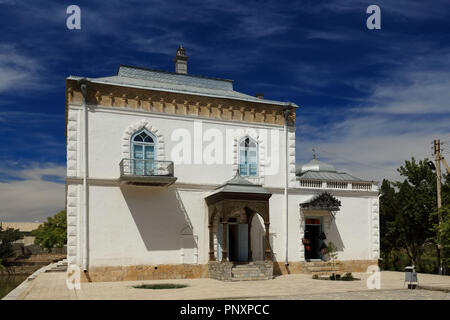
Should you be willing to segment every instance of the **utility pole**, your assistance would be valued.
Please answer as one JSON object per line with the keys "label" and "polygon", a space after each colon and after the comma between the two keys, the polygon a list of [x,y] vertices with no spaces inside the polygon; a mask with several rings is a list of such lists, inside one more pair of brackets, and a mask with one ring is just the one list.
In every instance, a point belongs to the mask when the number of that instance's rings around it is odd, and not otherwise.
{"label": "utility pole", "polygon": [[[441,195],[441,176],[440,163],[441,159],[440,150],[440,140],[438,139],[439,140],[434,140],[434,150],[436,166],[437,184],[437,197],[438,219],[438,226],[440,226],[442,222],[442,214],[440,210],[442,206]],[[441,244],[438,244],[439,256],[439,272],[440,276],[445,274],[443,263],[443,252]]]}

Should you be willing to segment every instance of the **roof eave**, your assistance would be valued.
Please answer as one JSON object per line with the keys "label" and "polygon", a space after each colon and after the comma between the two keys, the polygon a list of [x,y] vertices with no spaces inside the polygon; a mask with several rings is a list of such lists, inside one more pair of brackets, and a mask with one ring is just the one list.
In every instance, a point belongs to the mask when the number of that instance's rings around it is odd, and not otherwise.
{"label": "roof eave", "polygon": [[[233,97],[218,95],[197,93],[193,92],[154,87],[149,87],[134,85],[125,85],[123,84],[104,81],[100,81],[94,78],[85,78],[93,83],[100,84],[110,85],[122,87],[129,87],[139,89],[159,91],[175,93],[192,95],[196,96],[200,96],[216,98],[227,99],[240,101],[244,101],[254,103],[276,105],[284,107],[292,107],[296,108],[300,107],[296,104],[291,102],[282,102],[278,101],[268,100],[261,99],[261,101],[257,101],[249,99]],[[84,77],[74,76],[71,75],[65,79],[70,80],[78,80]]]}

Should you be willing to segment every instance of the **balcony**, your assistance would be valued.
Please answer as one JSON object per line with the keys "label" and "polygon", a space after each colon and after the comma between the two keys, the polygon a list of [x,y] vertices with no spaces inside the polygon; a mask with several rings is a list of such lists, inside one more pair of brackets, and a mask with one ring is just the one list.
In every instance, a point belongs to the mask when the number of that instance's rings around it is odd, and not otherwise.
{"label": "balcony", "polygon": [[161,161],[146,159],[122,159],[120,163],[120,176],[119,180],[121,184],[141,185],[150,186],[168,186],[174,183],[177,179],[174,175],[174,166],[172,161]]}

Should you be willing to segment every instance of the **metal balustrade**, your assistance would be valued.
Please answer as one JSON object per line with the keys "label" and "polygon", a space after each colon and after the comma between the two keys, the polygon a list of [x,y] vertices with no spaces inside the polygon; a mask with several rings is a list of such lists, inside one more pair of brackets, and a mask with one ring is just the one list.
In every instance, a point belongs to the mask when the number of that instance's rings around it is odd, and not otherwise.
{"label": "metal balustrade", "polygon": [[350,190],[359,191],[375,191],[378,189],[372,183],[364,182],[354,182],[334,181],[311,180],[307,179],[298,179],[299,187],[302,188],[310,188],[319,189],[317,188],[330,189]]}
{"label": "metal balustrade", "polygon": [[174,177],[173,161],[162,161],[147,159],[122,159],[120,163],[120,172],[121,176],[165,176]]}
{"label": "metal balustrade", "polygon": [[174,176],[174,165],[172,161],[163,161],[148,159],[122,159],[119,164],[120,170],[120,178],[121,182],[129,184],[144,185],[167,186],[173,183],[176,179]]}

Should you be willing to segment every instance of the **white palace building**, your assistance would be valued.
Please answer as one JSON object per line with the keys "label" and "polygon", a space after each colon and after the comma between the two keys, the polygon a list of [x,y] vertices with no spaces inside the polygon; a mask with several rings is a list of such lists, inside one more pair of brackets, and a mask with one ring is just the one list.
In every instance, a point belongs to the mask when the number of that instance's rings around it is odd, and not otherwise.
{"label": "white palace building", "polygon": [[175,73],[121,65],[116,75],[99,78],[67,77],[66,82],[66,121],[67,155],[66,203],[68,223],[68,264],[81,267],[84,281],[109,281],[209,277],[222,280],[268,279],[280,274],[327,271],[325,248],[331,241],[338,250],[337,269],[343,272],[365,271],[369,265],[377,264],[379,256],[379,196],[378,183],[357,178],[316,159],[302,166],[295,163],[295,126],[297,104],[264,99],[263,95],[251,96],[233,90],[233,81],[187,74],[186,50],[180,46],[175,56]]}

